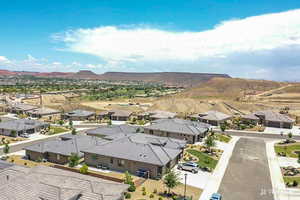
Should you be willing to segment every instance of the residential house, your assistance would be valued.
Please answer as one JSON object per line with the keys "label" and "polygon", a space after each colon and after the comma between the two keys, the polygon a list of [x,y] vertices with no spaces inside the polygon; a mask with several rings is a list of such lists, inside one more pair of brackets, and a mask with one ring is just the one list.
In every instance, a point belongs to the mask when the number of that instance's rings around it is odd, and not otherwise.
{"label": "residential house", "polygon": [[0,190],[0,200],[74,200],[124,200],[124,194],[128,188],[128,185],[98,178],[52,167],[48,167],[40,165],[30,168],[29,167],[13,165],[0,169],[0,183],[1,181]]}
{"label": "residential house", "polygon": [[50,126],[49,123],[42,122],[37,120],[29,119],[14,119],[16,120],[12,120],[1,122],[0,125],[0,134],[3,135],[16,137],[20,135],[25,133],[30,134],[36,133],[42,130],[43,129],[47,128]]}
{"label": "residential house", "polygon": [[130,134],[139,132],[140,127],[136,126],[126,125],[128,124],[125,124],[121,125],[108,125],[99,127],[95,129],[90,129],[86,131],[86,134],[90,136],[103,137],[110,136],[122,133],[122,134],[127,135],[125,134]]}
{"label": "residential house", "polygon": [[192,144],[201,141],[201,137],[202,139],[206,134],[209,129],[210,125],[205,123],[200,122],[196,122],[192,121],[175,118],[173,119],[164,119],[153,121],[152,124],[144,127],[144,133],[152,135],[160,136],[165,137],[169,137],[173,138],[187,141],[187,142]]}
{"label": "residential house", "polygon": [[9,104],[6,109],[6,112],[8,112],[16,114],[26,114],[27,112],[38,108],[38,106],[32,105],[21,103],[12,103],[14,104]]}
{"label": "residential house", "polygon": [[94,166],[103,165],[113,170],[125,172],[126,171],[138,175],[140,171],[146,172],[147,173],[146,177],[153,178],[160,178],[166,173],[167,169],[173,168],[179,161],[183,154],[183,148],[184,144],[173,142],[162,138],[158,139],[152,138],[147,138],[147,135],[137,133],[137,134],[124,137],[119,137],[109,142],[94,146],[83,150],[85,163],[90,166]]}
{"label": "residential house", "polygon": [[241,116],[241,120],[242,122],[247,124],[258,125],[260,121],[260,118],[255,115],[254,113],[249,113],[251,114],[246,114]]}
{"label": "residential house", "polygon": [[161,119],[170,119],[176,117],[177,114],[172,112],[157,110],[153,111],[151,111],[140,113],[136,117],[140,120],[152,120],[150,121]]}
{"label": "residential house", "polygon": [[75,121],[81,121],[95,119],[95,112],[92,112],[84,110],[81,110],[77,109],[79,110],[74,110],[70,112],[66,113],[63,114],[62,117],[64,119]]}
{"label": "residential house", "polygon": [[[258,123],[268,127],[282,128],[286,128],[289,129],[293,128],[293,124],[295,123],[295,120],[284,114],[279,114],[281,113],[271,110],[267,110],[263,111],[258,111],[253,113],[253,115],[257,117],[259,120],[259,122]],[[242,116],[242,119],[245,120],[253,120],[248,116]]]}
{"label": "residential house", "polygon": [[69,159],[72,154],[77,154],[81,158],[83,157],[83,153],[80,151],[93,145],[106,141],[94,137],[83,135],[74,135],[68,134],[60,137],[60,139],[56,139],[48,141],[38,143],[24,148],[26,155],[28,159],[36,161],[38,160],[45,159],[50,162],[60,164],[65,164],[69,162]]}
{"label": "residential house", "polygon": [[205,113],[196,114],[189,117],[192,118],[196,118],[194,119],[201,121],[199,122],[207,123],[213,126],[219,126],[223,123],[224,123],[232,118],[232,116],[226,114],[221,112],[215,111],[214,111],[203,112]]}
{"label": "residential house", "polygon": [[116,121],[128,121],[132,115],[133,113],[132,111],[122,110],[109,110],[111,111],[106,111],[99,113],[99,115],[98,116],[100,120],[104,119],[108,119]]}
{"label": "residential house", "polygon": [[40,107],[42,108],[38,108],[33,110],[27,111],[27,113],[30,117],[35,118],[41,118],[50,120],[55,119],[59,119],[60,117],[60,113],[62,113],[58,110],[53,109],[44,107]]}

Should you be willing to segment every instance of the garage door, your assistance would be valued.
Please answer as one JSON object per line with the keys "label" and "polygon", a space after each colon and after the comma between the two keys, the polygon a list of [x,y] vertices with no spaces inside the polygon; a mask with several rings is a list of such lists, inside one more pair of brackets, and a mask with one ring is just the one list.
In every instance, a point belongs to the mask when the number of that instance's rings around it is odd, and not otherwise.
{"label": "garage door", "polygon": [[280,122],[273,122],[269,121],[268,124],[269,127],[273,127],[280,128]]}

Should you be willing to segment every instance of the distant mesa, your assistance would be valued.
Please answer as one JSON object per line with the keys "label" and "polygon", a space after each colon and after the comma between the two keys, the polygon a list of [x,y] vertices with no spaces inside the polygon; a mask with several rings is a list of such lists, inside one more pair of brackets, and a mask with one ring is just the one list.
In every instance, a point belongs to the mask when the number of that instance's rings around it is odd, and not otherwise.
{"label": "distant mesa", "polygon": [[142,73],[134,72],[107,72],[103,74],[97,74],[89,70],[81,70],[75,73],[73,72],[34,72],[18,71],[0,70],[0,76],[17,76],[28,75],[40,77],[45,77],[79,79],[93,79],[98,80],[121,81],[139,81],[151,83],[159,83],[171,86],[192,87],[210,80],[213,78],[231,78],[229,75],[225,74],[201,73],[177,72],[146,72]]}

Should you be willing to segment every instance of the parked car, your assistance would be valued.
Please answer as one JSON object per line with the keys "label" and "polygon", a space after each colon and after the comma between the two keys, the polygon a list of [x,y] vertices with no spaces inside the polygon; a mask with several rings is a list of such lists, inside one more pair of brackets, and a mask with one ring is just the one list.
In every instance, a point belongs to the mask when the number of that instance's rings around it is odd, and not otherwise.
{"label": "parked car", "polygon": [[26,133],[22,133],[24,134],[20,134],[20,137],[29,138],[29,135]]}
{"label": "parked car", "polygon": [[199,167],[197,163],[189,162],[185,162],[187,163],[179,163],[177,169],[182,170],[189,171],[193,173],[198,173],[199,169]]}
{"label": "parked car", "polygon": [[148,170],[140,169],[136,171],[137,176],[141,177],[148,178],[149,171]]}
{"label": "parked car", "polygon": [[98,164],[97,167],[99,169],[108,170],[110,168],[107,166],[102,164]]}
{"label": "parked car", "polygon": [[211,200],[221,200],[222,199],[222,195],[218,193],[213,193],[210,199]]}

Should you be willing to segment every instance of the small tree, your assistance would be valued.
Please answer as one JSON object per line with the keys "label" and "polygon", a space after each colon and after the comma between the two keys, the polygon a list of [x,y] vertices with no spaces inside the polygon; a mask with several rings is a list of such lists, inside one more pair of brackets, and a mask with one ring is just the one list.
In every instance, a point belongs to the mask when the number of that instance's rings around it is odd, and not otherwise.
{"label": "small tree", "polygon": [[8,154],[10,150],[10,148],[8,144],[6,142],[3,149],[3,153],[6,154]]}
{"label": "small tree", "polygon": [[58,122],[61,127],[64,123],[64,121],[63,120],[59,120],[59,122]]}
{"label": "small tree", "polygon": [[222,123],[220,126],[221,131],[224,133],[227,127],[225,123]]}
{"label": "small tree", "polygon": [[76,129],[74,128],[73,128],[71,133],[72,135],[76,135],[77,133]]}
{"label": "small tree", "polygon": [[179,175],[181,174],[178,172],[173,171],[175,170],[170,170],[164,177],[163,181],[164,185],[168,188],[168,194],[170,194],[171,189],[175,188],[176,187],[180,184],[180,181],[181,179]]}
{"label": "small tree", "polygon": [[292,139],[293,135],[292,132],[289,132],[288,134],[288,138],[291,139]]}
{"label": "small tree", "polygon": [[17,135],[16,131],[14,130],[12,130],[10,134],[11,137],[16,137]]}
{"label": "small tree", "polygon": [[89,173],[88,172],[88,166],[86,164],[82,165],[82,167],[80,169],[80,173],[85,174]]}
{"label": "small tree", "polygon": [[74,167],[78,165],[79,164],[80,156],[79,158],[78,154],[74,153],[73,152],[69,158],[69,167]]}
{"label": "small tree", "polygon": [[69,120],[69,126],[72,127],[73,127],[73,121],[71,120]]}
{"label": "small tree", "polygon": [[298,163],[300,163],[300,151],[298,154]]}
{"label": "small tree", "polygon": [[128,189],[129,192],[133,192],[137,189],[136,188],[134,184],[133,179],[129,172],[127,171],[126,170],[125,175],[124,183],[130,185],[130,187]]}
{"label": "small tree", "polygon": [[210,152],[211,150],[211,148],[216,146],[216,144],[215,140],[213,136],[209,135],[209,137],[208,135],[204,142],[205,146],[207,147]]}

